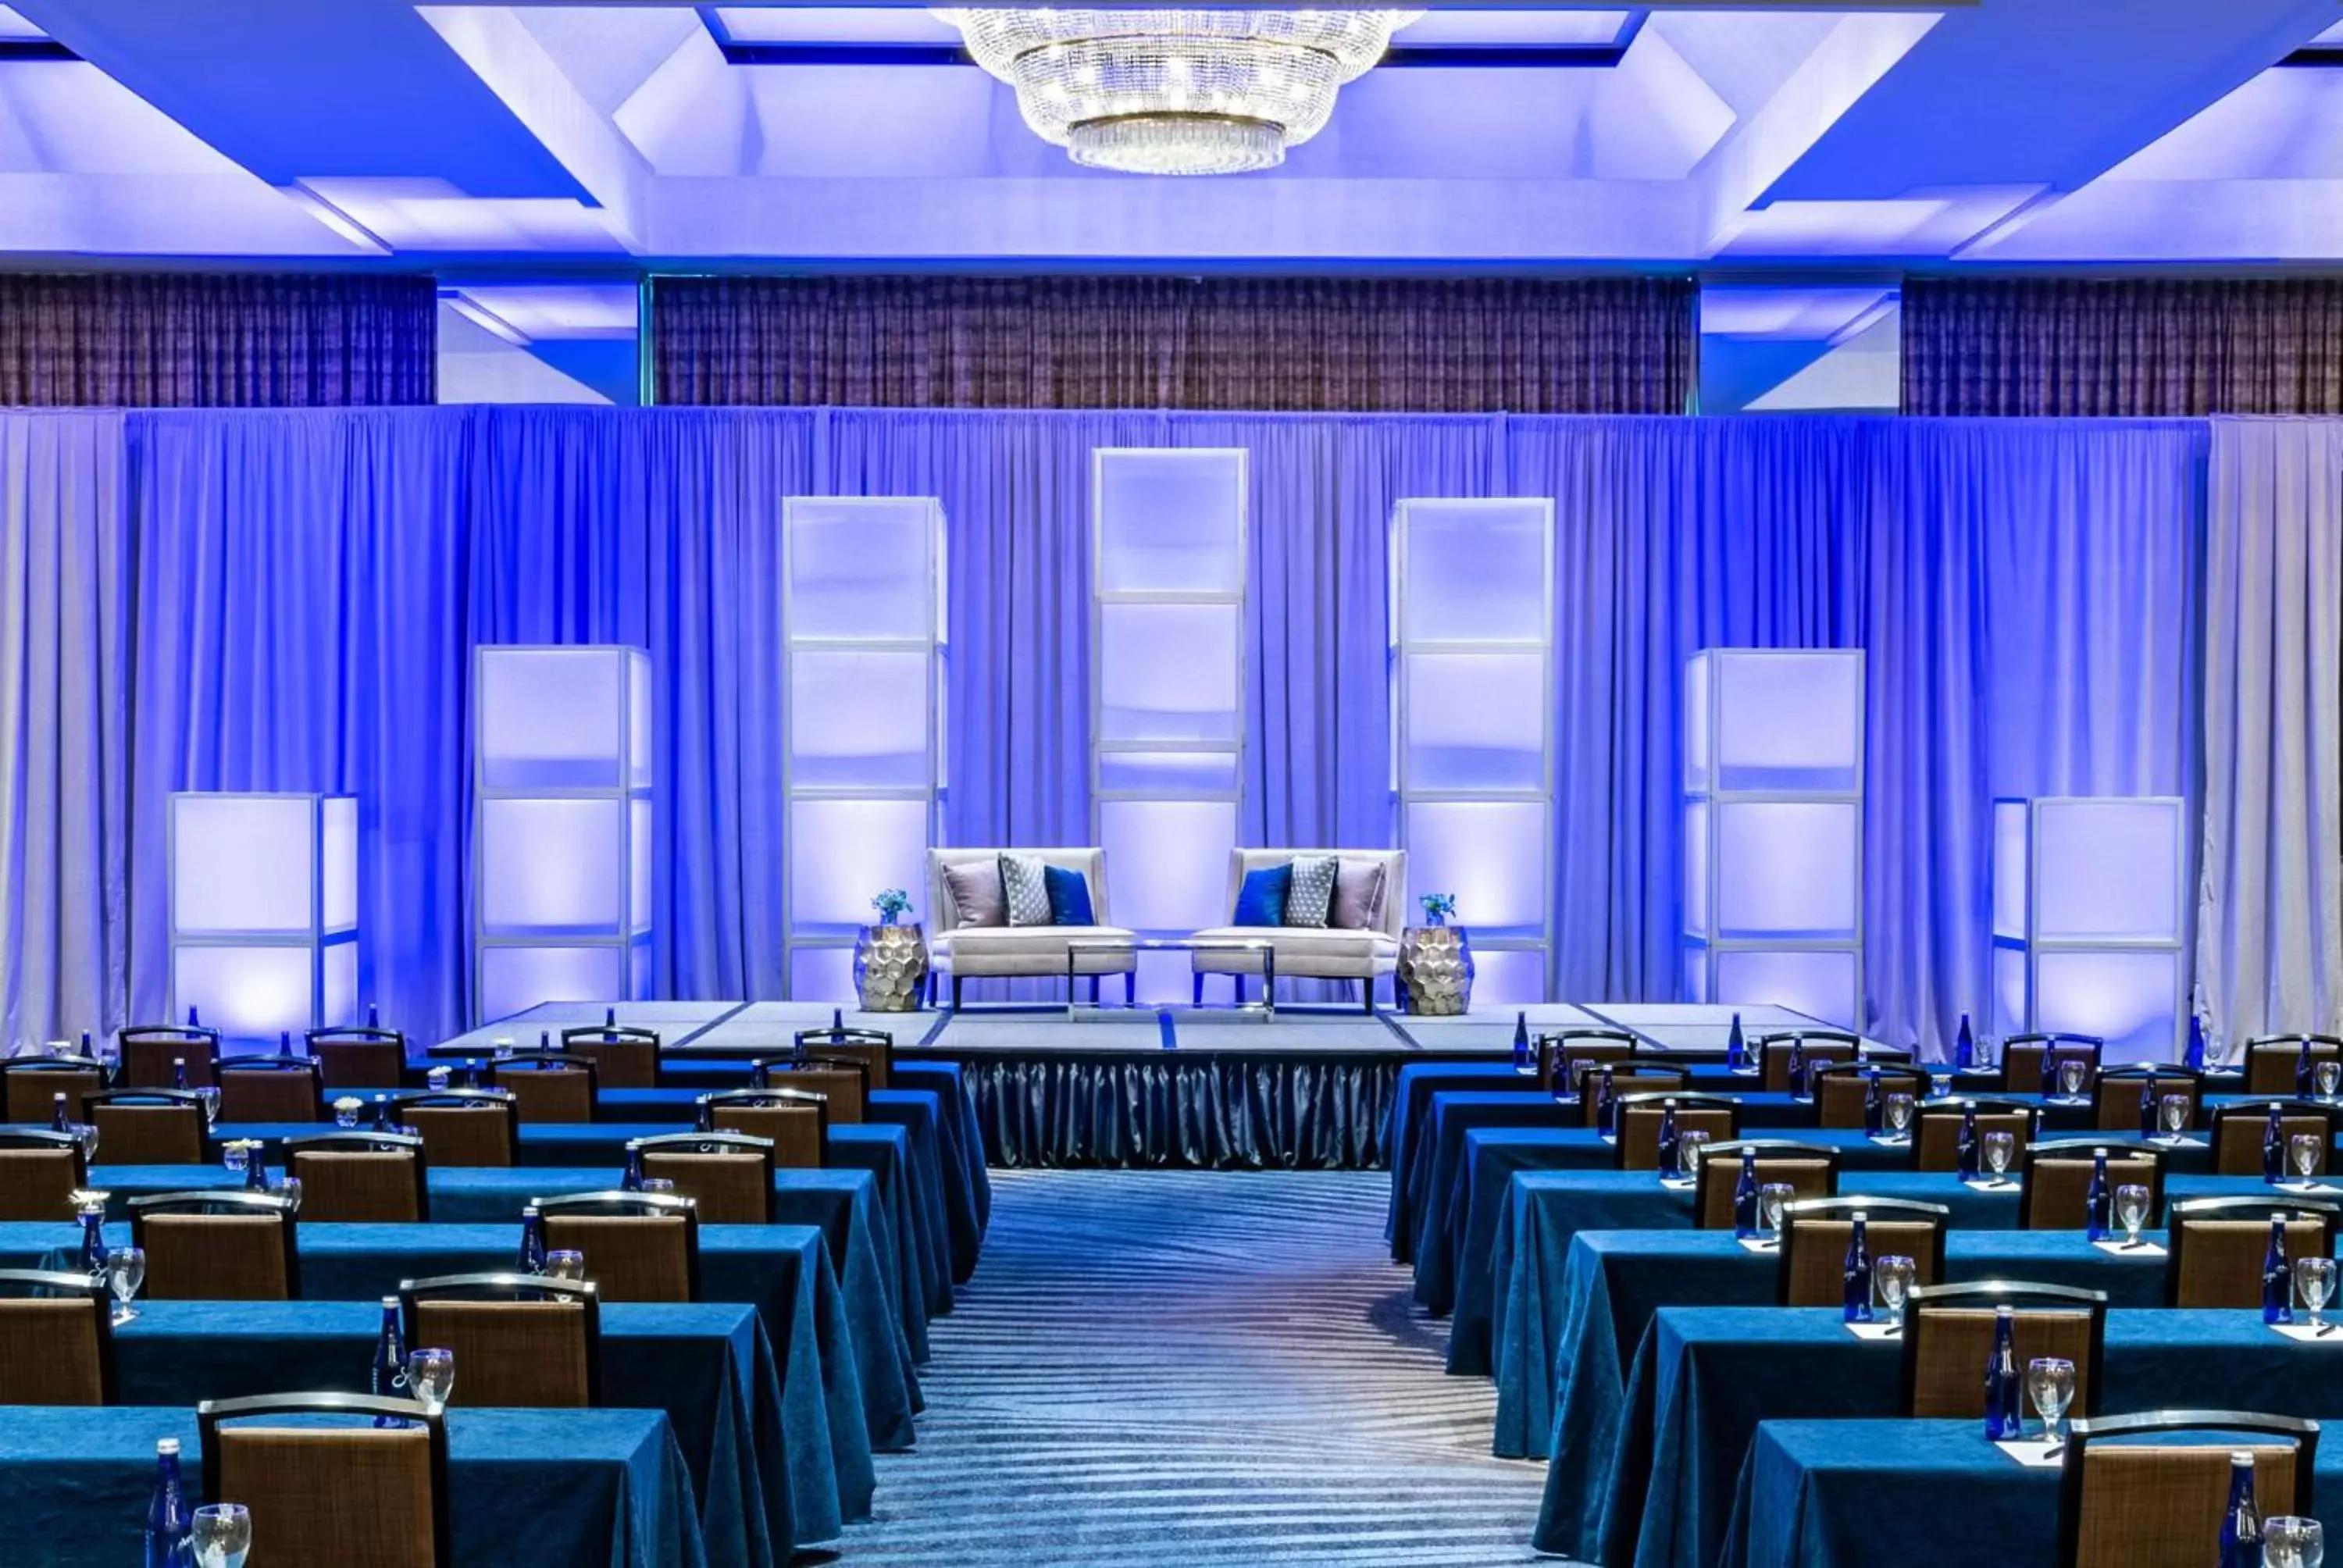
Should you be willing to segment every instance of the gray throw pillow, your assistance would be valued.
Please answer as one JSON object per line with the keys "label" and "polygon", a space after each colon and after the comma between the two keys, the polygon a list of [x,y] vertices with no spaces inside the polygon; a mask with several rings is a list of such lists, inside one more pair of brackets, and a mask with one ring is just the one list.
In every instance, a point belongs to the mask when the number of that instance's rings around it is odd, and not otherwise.
{"label": "gray throw pillow", "polygon": [[1000,858],[1000,878],[1005,895],[1008,924],[1012,927],[1053,925],[1054,911],[1048,894],[1044,863],[1039,856],[1003,854]]}
{"label": "gray throw pillow", "polygon": [[1332,856],[1302,856],[1292,859],[1290,881],[1282,923],[1288,927],[1326,927],[1337,881],[1338,859]]}
{"label": "gray throw pillow", "polygon": [[1383,861],[1344,858],[1340,860],[1329,924],[1339,929],[1360,930],[1380,929],[1387,870]]}
{"label": "gray throw pillow", "polygon": [[984,860],[945,866],[943,873],[947,889],[955,907],[957,924],[963,927],[1001,927],[1007,923],[1002,879],[997,860]]}

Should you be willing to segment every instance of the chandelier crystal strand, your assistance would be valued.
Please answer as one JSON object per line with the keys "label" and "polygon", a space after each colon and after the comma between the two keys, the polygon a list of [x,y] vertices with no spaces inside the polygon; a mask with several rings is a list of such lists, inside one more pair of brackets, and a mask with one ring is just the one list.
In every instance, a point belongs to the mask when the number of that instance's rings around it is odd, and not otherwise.
{"label": "chandelier crystal strand", "polygon": [[1272,166],[1325,126],[1339,89],[1381,59],[1393,33],[1422,15],[1415,11],[1004,10],[939,9],[932,14],[958,27],[975,62],[1016,90],[1021,114],[1038,136],[1067,148],[1076,163],[1137,173],[1179,175],[1234,173]]}

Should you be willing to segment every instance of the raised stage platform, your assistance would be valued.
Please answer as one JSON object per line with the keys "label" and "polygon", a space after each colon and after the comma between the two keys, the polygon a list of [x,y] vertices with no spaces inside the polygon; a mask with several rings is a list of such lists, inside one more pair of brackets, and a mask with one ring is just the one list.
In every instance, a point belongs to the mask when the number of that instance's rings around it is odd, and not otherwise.
{"label": "raised stage platform", "polygon": [[[961,1064],[990,1165],[1357,1169],[1386,1166],[1393,1097],[1401,1067],[1413,1060],[1500,1060],[1509,1056],[1516,1010],[1508,1008],[1449,1019],[1288,1007],[1267,1018],[1225,1009],[1033,1009],[882,1014],[844,1010],[848,1025],[891,1032],[902,1060],[946,1059]],[[533,1048],[540,1032],[601,1022],[611,1005],[619,1022],[659,1030],[669,1055],[723,1060],[789,1050],[796,1031],[830,1023],[832,1008],[799,1002],[659,1001],[628,1003],[548,1003],[440,1044],[434,1052],[488,1056],[500,1038]],[[1532,1030],[1606,1026],[1629,1030],[1654,1048],[1696,1059],[1721,1057],[1735,1011],[1749,1034],[1822,1024],[1784,1007],[1551,1003],[1524,1008]]]}

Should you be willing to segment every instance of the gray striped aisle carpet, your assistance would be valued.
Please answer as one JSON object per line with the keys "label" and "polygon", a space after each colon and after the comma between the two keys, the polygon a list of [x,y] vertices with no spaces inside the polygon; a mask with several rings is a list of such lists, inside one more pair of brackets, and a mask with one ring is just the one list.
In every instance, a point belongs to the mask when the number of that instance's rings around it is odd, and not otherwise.
{"label": "gray striped aisle carpet", "polygon": [[842,1563],[1200,1568],[1329,1563],[1486,1565],[1542,1561],[1527,1545],[1543,1485],[1544,1466],[1490,1457],[1493,1392],[1488,1381],[1443,1375],[1444,1329],[1411,1310],[1406,1272],[1390,1263],[1381,1239],[1388,1177],[1381,1173],[1082,1171],[996,1171],[994,1211],[980,1268],[951,1314],[936,1323],[915,1452],[880,1457],[875,1521],[849,1529]]}

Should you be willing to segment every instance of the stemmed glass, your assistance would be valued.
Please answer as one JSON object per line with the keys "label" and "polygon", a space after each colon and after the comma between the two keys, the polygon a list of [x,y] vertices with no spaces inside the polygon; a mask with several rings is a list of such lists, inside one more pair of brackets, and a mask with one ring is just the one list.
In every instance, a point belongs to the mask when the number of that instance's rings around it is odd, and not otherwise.
{"label": "stemmed glass", "polygon": [[2076,1369],[2072,1361],[2056,1357],[2034,1359],[2027,1367],[2027,1386],[2032,1400],[2044,1422],[2044,1437],[2053,1452],[2064,1443],[2063,1418],[2075,1394]]}
{"label": "stemmed glass", "polygon": [[144,1251],[132,1245],[111,1250],[106,1261],[106,1282],[116,1304],[111,1315],[112,1323],[118,1325],[128,1322],[138,1315],[130,1304],[143,1283],[146,1268]]}
{"label": "stemmed glass", "polygon": [[675,1191],[675,1184],[672,1178],[648,1176],[641,1181],[639,1191],[650,1194],[672,1194]]}
{"label": "stemmed glass", "polygon": [[1915,1111],[1915,1101],[1911,1093],[1899,1091],[1886,1095],[1884,1106],[1885,1125],[1891,1135],[1900,1141],[1907,1136]]}
{"label": "stemmed glass", "polygon": [[2078,1058],[2070,1058],[2060,1061],[2058,1068],[2058,1081],[2065,1097],[2070,1101],[2079,1098],[2085,1076],[2085,1063]]}
{"label": "stemmed glass", "polygon": [[93,1123],[75,1122],[70,1124],[69,1129],[77,1139],[81,1146],[85,1165],[96,1164],[99,1141],[99,1129]]}
{"label": "stemmed glass", "polygon": [[252,1525],[247,1509],[242,1504],[227,1503],[203,1505],[193,1511],[190,1537],[196,1568],[243,1568],[252,1543]]}
{"label": "stemmed glass", "polygon": [[2159,1101],[2160,1123],[2167,1140],[2177,1142],[2180,1141],[2191,1118],[2190,1098],[2185,1094],[2167,1094]]}
{"label": "stemmed glass", "polygon": [[203,1107],[206,1129],[217,1123],[220,1101],[220,1091],[216,1085],[199,1086],[196,1091]]}
{"label": "stemmed glass", "polygon": [[2006,1180],[2006,1174],[2013,1161],[2016,1150],[2015,1135],[2007,1130],[1991,1130],[1983,1134],[1982,1144],[1986,1165],[1994,1184],[1998,1185]]}
{"label": "stemmed glass", "polygon": [[1680,1131],[1677,1151],[1677,1179],[1688,1182],[1696,1180],[1704,1149],[1711,1140],[1711,1134],[1705,1130],[1692,1129]]}
{"label": "stemmed glass", "polygon": [[2300,1185],[2310,1186],[2320,1164],[2321,1147],[2325,1140],[2321,1135],[2303,1133],[2291,1136],[2288,1143],[2290,1162]]}
{"label": "stemmed glass", "polygon": [[2323,1527],[2318,1520],[2303,1516],[2272,1516],[2263,1521],[2263,1568],[2320,1568],[2323,1562]]}
{"label": "stemmed glass", "polygon": [[2338,1265],[2335,1259],[2322,1255],[2308,1255],[2296,1260],[2293,1267],[2295,1290],[2304,1307],[2314,1335],[2323,1336],[2334,1327],[2322,1322],[2323,1312],[2336,1288]]}
{"label": "stemmed glass", "polygon": [[1766,1183],[1759,1188],[1759,1202],[1764,1229],[1770,1236],[1774,1243],[1778,1245],[1784,1213],[1788,1205],[1795,1201],[1795,1187],[1788,1183]]}
{"label": "stemmed glass", "polygon": [[545,1277],[563,1281],[582,1282],[586,1277],[584,1254],[581,1251],[565,1249],[550,1251],[546,1255]]}
{"label": "stemmed glass", "polygon": [[2343,1063],[2330,1058],[2318,1060],[2314,1065],[2313,1075],[2317,1095],[2323,1100],[2332,1100],[2336,1097],[2338,1082],[2343,1081]]}
{"label": "stemmed glass", "polygon": [[2140,1235],[2150,1204],[2150,1191],[2145,1185],[2127,1184],[2117,1187],[2114,1196],[2115,1215],[2125,1234],[2123,1248],[2135,1251],[2141,1246]]}
{"label": "stemmed glass", "polygon": [[435,1412],[443,1410],[452,1394],[456,1373],[455,1358],[452,1351],[441,1348],[424,1348],[412,1351],[407,1359],[408,1388],[411,1395]]}
{"label": "stemmed glass", "polygon": [[1905,1304],[1917,1274],[1915,1261],[1908,1256],[1889,1254],[1880,1256],[1874,1261],[1873,1270],[1875,1289],[1880,1301],[1890,1310],[1890,1322],[1886,1332],[1890,1335],[1901,1333],[1904,1324]]}
{"label": "stemmed glass", "polygon": [[271,1191],[287,1201],[292,1212],[297,1214],[301,1206],[303,1196],[303,1187],[300,1178],[289,1175],[281,1178]]}
{"label": "stemmed glass", "polygon": [[221,1145],[221,1156],[224,1168],[232,1172],[242,1173],[246,1170],[249,1158],[249,1148],[243,1140],[230,1140]]}

